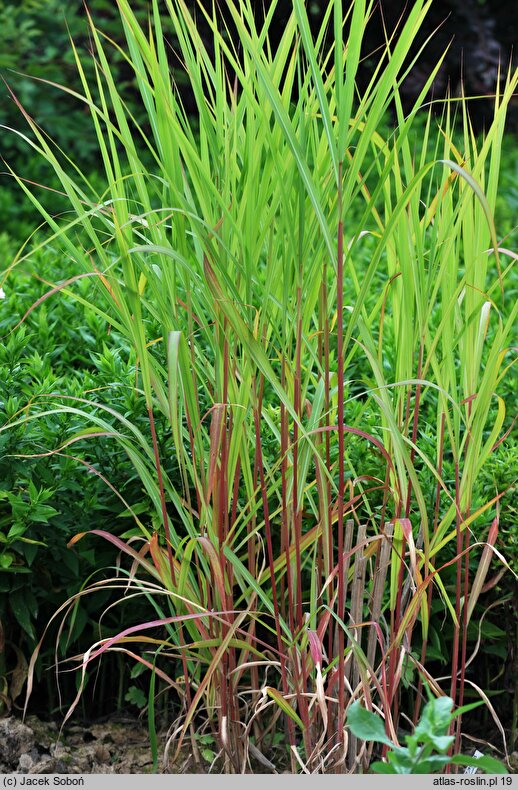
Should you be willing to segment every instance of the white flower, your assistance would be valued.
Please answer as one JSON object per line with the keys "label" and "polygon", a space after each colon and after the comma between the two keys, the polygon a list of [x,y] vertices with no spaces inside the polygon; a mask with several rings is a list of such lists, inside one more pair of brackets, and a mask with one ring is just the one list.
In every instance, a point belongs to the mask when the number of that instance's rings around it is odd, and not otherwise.
{"label": "white flower", "polygon": [[0,299],[5,299],[6,297],[6,295],[2,287],[0,287]]}

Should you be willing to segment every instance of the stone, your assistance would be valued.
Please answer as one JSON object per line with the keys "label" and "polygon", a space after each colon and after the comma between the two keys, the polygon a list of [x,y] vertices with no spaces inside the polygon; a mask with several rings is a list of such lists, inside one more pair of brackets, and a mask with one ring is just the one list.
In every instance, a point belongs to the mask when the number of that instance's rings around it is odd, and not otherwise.
{"label": "stone", "polygon": [[18,770],[23,773],[26,773],[30,771],[34,764],[34,761],[31,755],[27,753],[25,753],[20,756],[18,763]]}
{"label": "stone", "polygon": [[31,728],[19,721],[13,717],[0,719],[0,763],[6,764],[10,770],[15,770],[18,766],[21,755],[29,753],[34,746],[34,734]]}

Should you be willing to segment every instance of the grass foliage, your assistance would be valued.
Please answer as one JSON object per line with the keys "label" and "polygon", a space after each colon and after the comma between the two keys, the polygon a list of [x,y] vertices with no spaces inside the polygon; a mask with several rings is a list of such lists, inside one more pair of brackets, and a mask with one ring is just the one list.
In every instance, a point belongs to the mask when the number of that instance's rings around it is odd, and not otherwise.
{"label": "grass foliage", "polygon": [[[319,35],[312,37],[304,2],[297,0],[275,52],[268,42],[276,1],[258,23],[249,0],[228,0],[233,35],[221,28],[217,12],[200,9],[213,33],[210,45],[201,39],[184,0],[167,0],[169,20],[198,111],[194,119],[185,113],[172,79],[158,2],[153,1],[149,27],[139,25],[128,0],[117,0],[127,45],[118,51],[134,72],[147,120],[141,128],[132,117],[110,69],[110,43],[90,20],[96,83],[88,82],[82,59],[75,53],[83,93],[76,96],[90,112],[105,176],[105,191],[99,191],[21,108],[33,134],[25,141],[54,169],[69,210],[55,218],[19,174],[12,173],[49,227],[46,239],[15,258],[12,269],[48,243],[60,250],[64,278],[52,288],[88,307],[130,349],[137,366],[135,389],[148,417],[145,425],[100,392],[83,397],[36,391],[29,408],[10,415],[3,432],[65,414],[75,426],[55,450],[65,452],[79,442],[119,443],[151,502],[152,513],[132,509],[133,527],[122,533],[93,525],[70,541],[106,539],[128,560],[118,574],[84,589],[80,597],[105,588],[147,600],[155,615],[94,644],[77,663],[83,678],[106,651],[120,651],[152,673],[149,702],[153,711],[155,679],[174,696],[175,721],[166,749],[173,760],[187,738],[197,758],[200,721],[213,735],[220,769],[237,772],[289,759],[292,772],[358,771],[369,766],[372,748],[346,727],[347,708],[356,700],[383,713],[387,742],[396,743],[400,710],[418,722],[425,678],[436,696],[446,695],[461,707],[468,690],[468,628],[494,560],[508,566],[497,544],[500,500],[510,482],[481,500],[479,481],[510,425],[503,396],[512,374],[510,338],[518,307],[506,292],[516,254],[499,241],[494,221],[506,108],[518,82],[518,73],[503,74],[492,123],[481,140],[472,133],[466,99],[448,102],[439,121],[419,108],[435,75],[431,73],[413,111],[403,115],[398,88],[415,63],[407,55],[431,3],[418,0],[396,36],[390,32],[369,86],[360,96],[355,85],[363,34],[374,3],[356,0],[345,17],[339,0],[330,3]],[[444,617],[452,630],[451,660],[440,682],[426,668]],[[449,731],[458,752],[461,716],[456,716]],[[393,105],[397,124],[385,134],[385,112]],[[73,612],[79,598],[71,598],[57,613]],[[284,730],[287,754],[272,734]],[[423,137],[415,148],[416,123]]]}

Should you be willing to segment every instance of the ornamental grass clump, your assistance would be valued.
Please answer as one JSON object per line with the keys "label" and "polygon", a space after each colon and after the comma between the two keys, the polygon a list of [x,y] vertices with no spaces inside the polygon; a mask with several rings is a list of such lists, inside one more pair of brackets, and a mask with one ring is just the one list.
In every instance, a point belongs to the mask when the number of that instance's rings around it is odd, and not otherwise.
{"label": "ornamental grass clump", "polygon": [[[212,33],[207,44],[184,0],[166,0],[171,24],[165,29],[157,0],[153,0],[148,27],[139,26],[129,0],[117,0],[127,45],[120,52],[131,69],[148,121],[139,127],[111,74],[109,53],[112,45],[89,18],[96,82],[87,82],[82,56],[73,48],[83,93],[74,95],[91,114],[107,188],[101,195],[19,106],[33,134],[25,139],[57,173],[70,209],[62,217],[51,216],[23,174],[12,174],[47,222],[47,243],[60,248],[63,260],[62,298],[74,298],[75,281],[90,277],[89,307],[130,344],[138,361],[137,391],[146,404],[150,430],[144,432],[100,397],[66,398],[55,392],[35,399],[17,422],[36,420],[48,412],[84,416],[84,430],[72,434],[58,450],[81,441],[119,441],[153,504],[153,513],[134,513],[134,526],[124,532],[93,529],[70,542],[108,539],[126,560],[109,578],[84,588],[80,596],[105,588],[146,598],[153,614],[147,622],[128,623],[75,659],[84,682],[103,653],[118,650],[150,670],[149,721],[155,757],[157,744],[153,720],[156,681],[170,691],[172,726],[165,750],[170,761],[179,759],[186,742],[199,760],[198,730],[202,727],[215,738],[215,769],[229,771],[354,772],[368,770],[372,748],[346,727],[347,710],[356,700],[382,714],[387,740],[396,745],[399,720],[418,721],[425,676],[433,694],[463,706],[469,685],[467,631],[493,560],[507,564],[497,549],[499,490],[490,501],[473,500],[474,484],[506,430],[506,409],[498,389],[510,370],[510,333],[518,308],[504,296],[516,255],[500,245],[493,219],[506,108],[518,82],[518,73],[502,74],[491,121],[482,141],[472,133],[466,99],[447,102],[440,120],[420,109],[441,63],[431,72],[413,108],[404,114],[398,89],[421,55],[409,52],[432,2],[414,1],[405,23],[387,37],[367,87],[359,94],[356,83],[364,32],[375,3],[355,0],[344,16],[341,0],[329,3],[320,31],[312,37],[304,2],[297,0],[276,48],[269,41],[277,2],[271,2],[259,22],[250,0],[228,0],[225,24],[217,8],[198,7]],[[430,642],[441,628],[436,618],[448,620],[453,635],[451,661],[439,681],[428,670]],[[187,115],[170,71],[171,50],[188,78],[197,112]],[[177,466],[173,476],[156,430],[157,414],[166,419]],[[393,107],[397,123],[384,135],[388,107]],[[449,728],[458,752],[461,716]],[[421,154],[414,151],[416,124],[422,137]],[[73,598],[57,614],[73,613]]]}

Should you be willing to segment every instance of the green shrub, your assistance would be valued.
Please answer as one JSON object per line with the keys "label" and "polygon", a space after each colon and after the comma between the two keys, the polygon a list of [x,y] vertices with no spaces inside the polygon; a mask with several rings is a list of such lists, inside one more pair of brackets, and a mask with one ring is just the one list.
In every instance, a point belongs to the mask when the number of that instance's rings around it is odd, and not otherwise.
{"label": "green shrub", "polygon": [[[78,530],[88,530],[94,518],[96,525],[123,534],[127,528],[127,508],[121,499],[145,514],[153,509],[118,444],[107,439],[105,445],[86,447],[83,441],[57,451],[79,431],[82,423],[70,415],[49,414],[0,434],[0,622],[9,639],[1,675],[5,684],[23,654],[27,660],[50,616],[67,598],[78,592],[83,578],[100,571],[114,560],[106,546],[82,544],[72,550],[66,546]],[[62,277],[63,261],[59,249],[51,248],[38,253],[4,285],[5,297],[0,303],[0,382],[0,425],[9,424],[22,414],[43,411],[50,394],[58,392],[68,398],[87,398],[92,391],[104,390],[112,405],[138,425],[146,420],[145,406],[135,390],[135,367],[130,349],[120,338],[108,337],[106,323],[79,303],[53,294],[30,313],[17,329],[14,324]],[[99,602],[81,598],[72,627],[64,632],[60,646],[95,638],[98,618],[95,613]],[[0,239],[0,249],[5,256],[13,254],[14,246],[5,234]],[[77,282],[77,296],[87,296],[88,281]],[[9,685],[3,689],[8,700],[13,690]]]}
{"label": "green shrub", "polygon": [[453,700],[445,696],[431,697],[423,709],[421,717],[412,734],[405,736],[406,746],[396,745],[386,733],[384,721],[371,711],[366,710],[358,700],[349,707],[347,722],[352,734],[364,740],[383,744],[389,747],[386,762],[376,762],[371,765],[371,771],[380,774],[430,774],[439,773],[448,765],[472,766],[485,773],[507,774],[507,770],[501,762],[489,756],[474,758],[464,754],[449,755],[448,751],[453,745],[455,739],[450,733],[451,723],[462,713],[474,707],[469,705],[462,712],[459,708],[453,713]]}

